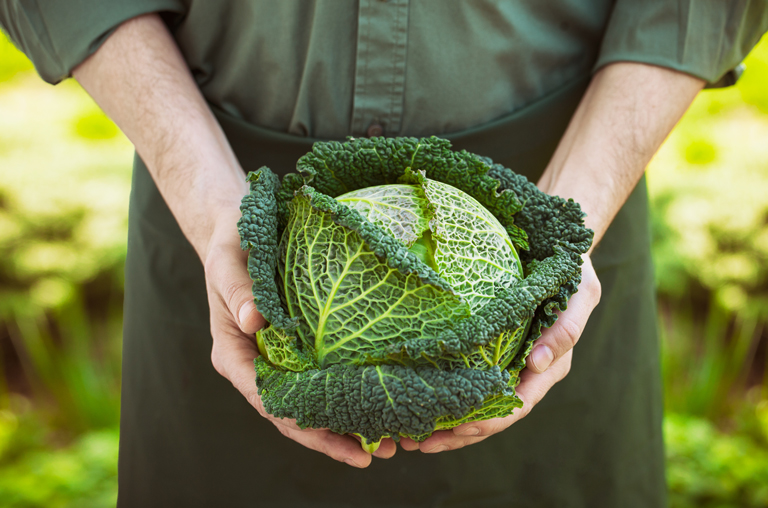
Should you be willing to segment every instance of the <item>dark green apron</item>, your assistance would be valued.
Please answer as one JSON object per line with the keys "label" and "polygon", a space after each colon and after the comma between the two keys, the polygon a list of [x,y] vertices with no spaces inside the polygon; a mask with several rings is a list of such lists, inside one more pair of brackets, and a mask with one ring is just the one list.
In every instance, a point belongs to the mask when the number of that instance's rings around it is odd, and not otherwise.
{"label": "dark green apron", "polygon": [[[592,256],[603,288],[603,296],[574,352],[572,370],[525,419],[484,442],[456,451],[430,455],[400,450],[392,460],[375,460],[367,470],[353,469],[286,439],[254,410],[229,382],[217,374],[210,363],[211,342],[203,270],[195,253],[182,234],[142,163],[137,157],[133,177],[127,263],[119,482],[119,507],[279,507],[529,507],[652,508],[665,506],[660,371],[645,181],[641,181]],[[585,88],[588,77],[568,85],[519,112],[488,125],[451,136],[455,146],[489,157],[536,181],[551,156]],[[267,165],[280,174],[294,170],[296,158],[310,150],[312,141],[257,128],[215,111],[245,171]]]}

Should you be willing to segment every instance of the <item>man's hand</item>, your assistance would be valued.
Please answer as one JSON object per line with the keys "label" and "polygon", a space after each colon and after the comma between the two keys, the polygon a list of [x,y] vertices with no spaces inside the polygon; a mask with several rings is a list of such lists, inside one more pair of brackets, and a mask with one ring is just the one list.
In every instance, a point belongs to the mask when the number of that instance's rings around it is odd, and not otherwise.
{"label": "man's hand", "polygon": [[571,368],[572,350],[582,333],[590,315],[599,302],[601,293],[601,287],[589,257],[585,254],[584,259],[582,281],[576,294],[569,300],[567,309],[561,313],[553,326],[543,331],[542,336],[536,341],[531,354],[527,359],[527,368],[521,372],[521,382],[515,390],[523,402],[523,407],[517,409],[508,417],[463,424],[450,430],[437,432],[420,444],[406,438],[401,440],[401,446],[408,451],[419,449],[426,454],[458,449],[468,445],[477,443],[505,429],[528,414],[552,387],[567,375]]}
{"label": "man's hand", "polygon": [[[246,271],[247,254],[240,249],[236,224],[240,212],[233,211],[220,219],[214,231],[206,257],[205,268],[206,281],[211,317],[211,332],[213,337],[212,362],[217,372],[229,380],[233,385],[263,417],[271,421],[283,435],[307,447],[355,467],[367,467],[371,462],[371,455],[362,450],[359,442],[353,437],[340,435],[325,429],[300,429],[293,420],[276,418],[265,411],[256,388],[253,361],[259,354],[253,335],[265,325],[265,320],[256,308],[251,291],[252,282]],[[380,458],[389,458],[395,454],[396,447],[392,439],[384,439],[374,455]]]}

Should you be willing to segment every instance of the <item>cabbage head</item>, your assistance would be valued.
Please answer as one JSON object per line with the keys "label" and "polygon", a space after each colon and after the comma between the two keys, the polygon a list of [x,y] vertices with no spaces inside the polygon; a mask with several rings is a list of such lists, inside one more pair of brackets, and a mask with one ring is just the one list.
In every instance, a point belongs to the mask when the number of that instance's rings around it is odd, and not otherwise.
{"label": "cabbage head", "polygon": [[249,174],[250,192],[243,200],[239,228],[243,249],[250,249],[248,261],[255,303],[269,324],[256,335],[260,355],[255,361],[256,381],[265,409],[277,417],[295,418],[298,425],[360,435],[366,449],[373,450],[383,437],[425,439],[436,430],[452,428],[462,423],[506,416],[523,404],[515,392],[525,360],[543,327],[551,326],[581,281],[581,256],[591,246],[592,232],[584,227],[583,214],[576,203],[542,193],[525,178],[489,160],[463,151],[452,151],[448,140],[435,138],[380,138],[318,143],[297,162],[297,171],[279,179],[266,167]]}

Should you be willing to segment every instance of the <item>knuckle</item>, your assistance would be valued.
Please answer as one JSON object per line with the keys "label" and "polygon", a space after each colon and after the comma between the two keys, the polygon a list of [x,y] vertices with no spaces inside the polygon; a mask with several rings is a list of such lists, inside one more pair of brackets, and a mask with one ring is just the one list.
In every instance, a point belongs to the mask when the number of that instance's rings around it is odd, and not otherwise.
{"label": "knuckle", "polygon": [[561,333],[558,334],[558,346],[563,347],[561,353],[574,347],[578,341],[581,334],[581,330],[578,324],[571,320],[567,319],[560,320],[560,329]]}
{"label": "knuckle", "polygon": [[501,425],[490,420],[491,421],[482,422],[477,425],[479,432],[476,436],[471,437],[487,437],[499,432]]}
{"label": "knuckle", "polygon": [[222,295],[229,309],[233,309],[239,312],[239,300],[242,295],[244,289],[250,289],[250,287],[247,283],[233,281],[225,285],[222,292]]}
{"label": "knuckle", "polygon": [[256,408],[257,410],[262,416],[267,417],[268,414],[261,404],[260,397],[258,397],[257,392],[254,390],[243,394],[248,402],[250,403],[252,407]]}
{"label": "knuckle", "polygon": [[[291,433],[289,428],[274,421],[274,425],[281,434],[286,437],[291,438]],[[263,413],[262,416],[264,416]]]}
{"label": "knuckle", "polygon": [[517,418],[517,422],[518,421],[524,418],[530,414],[532,408],[532,404],[525,404],[523,407],[518,410],[515,414]]}
{"label": "knuckle", "polygon": [[226,378],[227,377],[226,370],[219,351],[217,347],[213,346],[211,353],[211,361],[213,366],[217,373]]}
{"label": "knuckle", "polygon": [[570,372],[572,365],[572,351],[567,352],[558,362],[561,365],[557,366],[561,369],[561,373],[558,377],[556,382],[562,381]]}
{"label": "knuckle", "polygon": [[[252,404],[256,409],[259,414],[264,418],[268,419],[272,419],[272,415],[271,415],[266,411],[261,402],[260,398],[253,403]],[[280,427],[284,427],[284,425],[280,425]]]}
{"label": "knuckle", "polygon": [[602,293],[602,288],[601,284],[598,279],[594,279],[594,282],[588,288],[587,292],[589,296],[596,306],[600,302]]}

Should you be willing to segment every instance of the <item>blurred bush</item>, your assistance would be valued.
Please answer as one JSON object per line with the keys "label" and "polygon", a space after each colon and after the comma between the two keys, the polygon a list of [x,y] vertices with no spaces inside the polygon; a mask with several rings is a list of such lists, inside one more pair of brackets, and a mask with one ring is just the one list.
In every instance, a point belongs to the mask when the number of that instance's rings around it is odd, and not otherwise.
{"label": "blurred bush", "polygon": [[748,432],[763,445],[768,445],[765,436],[753,430],[758,427],[751,407],[768,398],[768,202],[768,76],[768,40],[763,40],[745,61],[746,69],[737,86],[720,90],[708,90],[700,95],[649,166],[648,173],[654,240],[653,247],[656,269],[664,350],[663,361],[666,403],[670,411],[706,417],[724,427]]}
{"label": "blurred bush", "polygon": [[[117,464],[118,430],[116,429],[88,432],[68,447],[57,450],[36,450],[27,453],[9,467],[0,467],[0,500],[3,506],[18,508],[34,508],[38,507],[55,508],[90,508],[115,506],[117,497]],[[0,425],[4,422],[0,412]]]}
{"label": "blurred bush", "polygon": [[665,419],[664,428],[666,444],[668,486],[671,506],[675,508],[763,508],[768,506],[768,451],[749,438],[741,435],[730,435],[720,432],[708,420],[675,414],[668,414]]}
{"label": "blurred bush", "polygon": [[25,60],[4,38],[0,42],[1,73],[0,92],[0,165],[4,176],[0,181],[0,409],[7,393],[20,393],[32,398],[54,427],[68,430],[74,434],[88,429],[117,425],[123,268],[127,231],[127,202],[130,184],[131,145],[73,80],[54,88],[42,83]]}
{"label": "blurred bush", "polygon": [[114,506],[116,489],[117,426],[119,418],[120,356],[123,278],[132,146],[73,80],[52,88],[37,77],[28,61],[0,35],[0,212],[0,506],[58,507]]}
{"label": "blurred bush", "polygon": [[[730,312],[760,318],[768,317],[768,199],[768,108],[768,44],[763,43],[747,60],[747,69],[736,87],[717,91],[707,91],[701,94],[649,167],[654,214],[655,250],[659,289],[663,295],[680,298],[698,289],[705,289],[714,295],[717,305]],[[754,94],[760,84],[762,95]]]}
{"label": "blurred bush", "polygon": [[20,72],[29,70],[33,68],[31,62],[20,52],[11,43],[0,30],[0,83],[7,81],[15,75]]}

